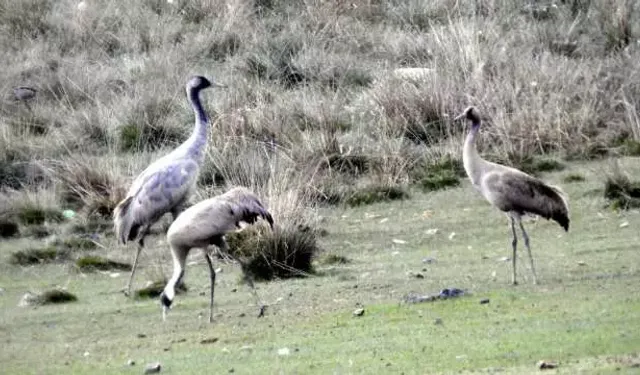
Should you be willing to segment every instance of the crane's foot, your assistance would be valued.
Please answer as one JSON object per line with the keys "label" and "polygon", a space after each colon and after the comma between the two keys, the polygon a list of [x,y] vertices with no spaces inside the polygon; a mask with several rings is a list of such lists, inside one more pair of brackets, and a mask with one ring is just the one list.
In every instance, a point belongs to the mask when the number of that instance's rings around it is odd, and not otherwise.
{"label": "crane's foot", "polygon": [[131,288],[127,287],[123,287],[120,291],[124,296],[128,297],[133,298],[133,293],[131,292]]}
{"label": "crane's foot", "polygon": [[258,318],[263,317],[267,307],[267,305],[261,305],[259,311]]}
{"label": "crane's foot", "polygon": [[517,286],[518,284],[519,283],[515,280],[513,280],[512,283],[512,285]]}

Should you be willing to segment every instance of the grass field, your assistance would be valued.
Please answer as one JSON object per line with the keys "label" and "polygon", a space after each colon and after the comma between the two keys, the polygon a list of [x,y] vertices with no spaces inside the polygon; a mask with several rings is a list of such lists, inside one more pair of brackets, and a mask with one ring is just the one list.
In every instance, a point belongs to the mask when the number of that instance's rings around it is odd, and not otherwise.
{"label": "grass field", "polygon": [[[27,267],[6,266],[9,252],[24,246],[24,240],[3,241],[0,266],[2,350],[0,356],[3,374],[47,373],[141,373],[145,363],[160,361],[166,374],[201,373],[408,373],[498,372],[518,374],[539,372],[535,364],[540,360],[556,362],[560,367],[548,373],[636,373],[640,364],[640,297],[636,291],[640,276],[639,234],[640,214],[636,211],[617,213],[604,208],[601,183],[609,162],[572,164],[567,170],[544,176],[557,184],[568,174],[582,174],[586,181],[564,185],[571,203],[571,230],[565,234],[556,224],[543,220],[527,222],[540,279],[539,285],[532,286],[525,256],[520,252],[519,286],[510,285],[510,263],[500,258],[510,255],[510,239],[505,217],[488,205],[466,182],[461,187],[426,195],[416,191],[410,200],[348,209],[326,209],[321,212],[328,234],[320,241],[325,252],[319,257],[316,276],[258,284],[258,291],[269,305],[266,316],[259,320],[247,287],[238,284],[239,272],[236,266],[224,265],[217,284],[216,323],[207,324],[208,297],[198,294],[209,290],[205,262],[187,267],[188,294],[179,295],[166,323],[162,322],[158,300],[130,301],[117,291],[125,284],[125,274],[116,279],[104,274],[80,274],[64,264]],[[61,284],[80,298],[77,302],[57,306],[15,307],[25,291],[46,288]],[[412,304],[400,303],[409,292],[426,294],[453,287],[464,289],[470,294],[454,299]],[[139,284],[153,272],[155,259],[165,259],[164,267],[170,267],[165,248],[159,240],[145,256]],[[630,173],[639,173],[638,160],[630,157],[621,163]],[[323,264],[330,254],[348,258],[345,264]],[[106,255],[130,257],[114,247],[108,238]],[[357,318],[351,313],[361,305],[366,312]],[[282,348],[289,348],[289,355],[278,355]],[[432,263],[422,263],[425,257],[435,258]],[[135,360],[135,366],[126,366],[129,359]],[[423,274],[424,278],[416,278],[410,272]],[[195,253],[188,259],[200,261]],[[490,304],[478,303],[488,297]]]}

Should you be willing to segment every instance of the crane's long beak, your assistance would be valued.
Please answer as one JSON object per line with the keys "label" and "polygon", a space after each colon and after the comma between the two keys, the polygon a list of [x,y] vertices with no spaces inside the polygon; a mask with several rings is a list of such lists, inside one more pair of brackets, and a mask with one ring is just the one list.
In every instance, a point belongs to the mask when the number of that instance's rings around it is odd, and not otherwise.
{"label": "crane's long beak", "polygon": [[453,121],[457,121],[465,117],[466,115],[467,114],[463,112],[463,113],[457,116],[453,119]]}
{"label": "crane's long beak", "polygon": [[217,82],[213,82],[211,86],[213,87],[220,88],[228,88],[228,85],[222,84]]}

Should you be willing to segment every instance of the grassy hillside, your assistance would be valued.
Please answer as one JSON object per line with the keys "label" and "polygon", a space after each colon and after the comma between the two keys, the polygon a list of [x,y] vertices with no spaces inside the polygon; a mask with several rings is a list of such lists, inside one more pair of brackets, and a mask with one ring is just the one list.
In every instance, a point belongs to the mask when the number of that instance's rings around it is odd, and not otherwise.
{"label": "grassy hillside", "polygon": [[[480,108],[487,122],[481,147],[490,158],[517,165],[533,155],[551,153],[559,157],[589,158],[611,152],[637,152],[638,123],[636,113],[639,89],[637,60],[640,53],[634,28],[639,18],[637,2],[618,0],[514,3],[510,1],[384,1],[323,2],[253,1],[74,1],[28,0],[0,4],[0,44],[2,48],[0,80],[4,94],[0,108],[0,175],[5,194],[20,205],[27,201],[48,207],[83,207],[90,213],[108,213],[131,178],[156,156],[185,139],[194,121],[183,90],[189,75],[201,74],[231,86],[227,89],[206,92],[206,107],[215,119],[207,165],[201,179],[202,194],[224,182],[254,185],[276,202],[283,188],[306,193],[302,200],[338,201],[360,188],[405,186],[422,181],[426,169],[448,154],[457,159],[464,126],[450,118],[472,103]],[[29,107],[12,99],[12,86],[32,86],[39,91]],[[393,73],[396,68],[430,68],[418,78],[408,79]]]}

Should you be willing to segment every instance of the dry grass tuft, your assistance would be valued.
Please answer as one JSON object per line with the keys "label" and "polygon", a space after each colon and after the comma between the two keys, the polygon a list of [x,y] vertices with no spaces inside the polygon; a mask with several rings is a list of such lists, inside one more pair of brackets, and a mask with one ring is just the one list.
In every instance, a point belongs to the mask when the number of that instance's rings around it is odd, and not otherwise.
{"label": "dry grass tuft", "polygon": [[266,230],[248,229],[227,235],[230,249],[239,257],[247,259],[243,261],[246,265],[244,271],[258,281],[266,281],[278,278],[304,277],[313,272],[312,262],[319,251],[316,238],[317,234],[309,228],[296,228],[286,227],[282,229],[278,227],[274,232]]}
{"label": "dry grass tuft", "polygon": [[61,198],[65,205],[83,210],[86,216],[106,219],[110,219],[116,206],[126,196],[126,190],[114,174],[113,169],[101,163],[93,162],[89,160],[74,160],[58,164],[52,173],[58,181]]}
{"label": "dry grass tuft", "polygon": [[627,209],[640,207],[640,181],[632,181],[627,174],[622,171],[618,163],[614,163],[610,173],[606,176],[604,191],[604,196],[609,202],[610,207],[614,209]]}

